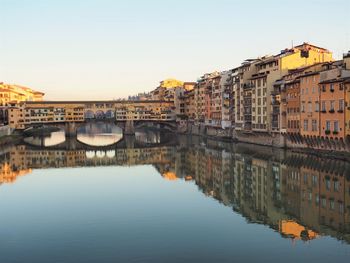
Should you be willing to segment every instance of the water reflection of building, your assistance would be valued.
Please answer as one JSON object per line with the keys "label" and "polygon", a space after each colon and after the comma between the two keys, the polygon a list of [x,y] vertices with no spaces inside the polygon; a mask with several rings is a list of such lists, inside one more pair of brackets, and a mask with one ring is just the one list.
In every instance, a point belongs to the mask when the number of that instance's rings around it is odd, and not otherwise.
{"label": "water reflection of building", "polygon": [[205,195],[210,196],[244,216],[248,222],[264,224],[281,233],[281,236],[295,240],[311,240],[323,235],[329,235],[350,242],[350,164],[340,161],[323,159],[294,153],[281,156],[275,153],[267,154],[256,149],[251,150],[242,148],[227,149],[213,145],[209,147],[201,144],[196,144],[189,147],[185,145],[179,146],[163,146],[148,148],[128,148],[124,149],[87,151],[83,150],[31,150],[21,146],[12,147],[0,160],[0,183],[13,182],[17,177],[28,173],[33,169],[56,167],[78,167],[108,165],[153,165],[164,179],[171,180],[177,179],[192,180]]}

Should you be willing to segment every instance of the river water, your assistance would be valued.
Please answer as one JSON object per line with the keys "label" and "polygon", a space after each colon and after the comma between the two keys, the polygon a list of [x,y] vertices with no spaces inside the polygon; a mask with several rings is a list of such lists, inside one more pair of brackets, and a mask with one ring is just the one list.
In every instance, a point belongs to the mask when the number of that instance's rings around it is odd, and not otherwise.
{"label": "river water", "polygon": [[138,131],[135,137],[123,137],[117,128],[98,124],[80,129],[77,140],[73,138],[62,142],[62,134],[58,132],[45,139],[31,138],[20,144],[0,149],[0,262],[332,262],[347,262],[350,257],[350,163],[250,145],[224,143],[195,137],[177,136],[151,131]]}

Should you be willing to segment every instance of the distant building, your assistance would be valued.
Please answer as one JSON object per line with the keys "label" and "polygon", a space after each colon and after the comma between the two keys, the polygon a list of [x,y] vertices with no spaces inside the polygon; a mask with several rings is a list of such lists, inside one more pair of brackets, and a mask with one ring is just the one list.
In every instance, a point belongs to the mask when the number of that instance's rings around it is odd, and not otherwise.
{"label": "distant building", "polygon": [[0,106],[7,106],[8,103],[13,102],[17,103],[23,101],[42,101],[43,99],[44,93],[37,91],[33,90],[29,88],[17,85],[5,84],[1,82],[0,85]]}

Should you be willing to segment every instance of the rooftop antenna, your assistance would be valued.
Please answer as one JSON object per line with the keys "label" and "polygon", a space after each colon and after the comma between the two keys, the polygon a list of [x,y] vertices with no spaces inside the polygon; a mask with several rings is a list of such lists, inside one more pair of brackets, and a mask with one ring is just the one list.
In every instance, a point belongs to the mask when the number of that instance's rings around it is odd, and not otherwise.
{"label": "rooftop antenna", "polygon": [[292,39],[291,41],[292,49],[294,48],[294,44]]}

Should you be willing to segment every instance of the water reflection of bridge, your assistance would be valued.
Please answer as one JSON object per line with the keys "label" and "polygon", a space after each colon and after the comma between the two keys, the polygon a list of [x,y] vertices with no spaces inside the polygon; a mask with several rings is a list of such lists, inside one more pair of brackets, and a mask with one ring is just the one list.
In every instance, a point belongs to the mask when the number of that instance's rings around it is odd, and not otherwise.
{"label": "water reflection of bridge", "polygon": [[100,146],[89,145],[78,140],[77,137],[66,137],[64,141],[58,144],[46,147],[44,145],[44,138],[40,138],[36,139],[35,143],[31,143],[25,142],[29,149],[36,149],[45,147],[45,148],[53,150],[94,150],[98,149],[107,150],[121,149],[130,148],[142,148],[155,146],[172,145],[176,145],[176,137],[168,133],[164,133],[159,139],[156,144],[150,143],[146,141],[139,140],[138,136],[132,135],[125,135],[118,141],[112,145]]}
{"label": "water reflection of bridge", "polygon": [[282,151],[275,151],[270,148],[227,144],[221,142],[207,141],[201,144],[196,137],[189,140],[181,137],[178,145],[136,148],[92,149],[78,149],[74,150],[33,148],[26,146],[16,146],[1,157],[1,182],[10,181],[12,171],[14,177],[24,175],[23,171],[29,172],[33,169],[56,167],[78,167],[108,165],[141,165],[146,164],[153,165],[164,178],[172,179],[181,178],[193,181],[204,194],[213,198],[224,205],[243,215],[248,222],[263,224],[281,233],[282,237],[294,239],[310,240],[323,235],[329,235],[350,243],[350,164],[342,161],[326,159],[318,157]]}

